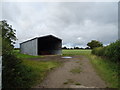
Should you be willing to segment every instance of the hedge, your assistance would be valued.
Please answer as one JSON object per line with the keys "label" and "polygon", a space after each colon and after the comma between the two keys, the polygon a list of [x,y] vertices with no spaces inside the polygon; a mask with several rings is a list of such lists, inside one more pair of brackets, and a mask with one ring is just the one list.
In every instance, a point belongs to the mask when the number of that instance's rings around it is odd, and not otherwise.
{"label": "hedge", "polygon": [[116,61],[120,61],[120,42],[118,39],[117,41],[112,43],[109,45],[105,47],[99,47],[92,50],[92,54],[94,54],[98,56],[102,56],[108,58],[113,61],[118,62]]}

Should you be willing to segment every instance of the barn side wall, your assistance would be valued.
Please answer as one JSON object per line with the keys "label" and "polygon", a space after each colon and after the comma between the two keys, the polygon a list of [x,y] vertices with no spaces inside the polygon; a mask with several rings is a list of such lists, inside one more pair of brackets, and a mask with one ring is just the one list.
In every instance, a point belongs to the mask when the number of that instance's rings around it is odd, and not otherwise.
{"label": "barn side wall", "polygon": [[38,55],[37,48],[38,50],[37,44],[37,42],[38,44],[37,39],[33,39],[35,40],[31,40],[20,44],[20,52],[26,54],[33,55],[37,56]]}

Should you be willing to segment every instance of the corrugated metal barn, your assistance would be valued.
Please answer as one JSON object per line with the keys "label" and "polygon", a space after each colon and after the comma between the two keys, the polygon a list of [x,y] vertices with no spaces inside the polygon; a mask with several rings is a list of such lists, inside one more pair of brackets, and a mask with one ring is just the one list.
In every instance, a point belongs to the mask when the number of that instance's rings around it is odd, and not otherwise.
{"label": "corrugated metal barn", "polygon": [[24,42],[20,43],[20,52],[25,54],[34,55],[52,55],[56,54],[60,55],[62,52],[62,48],[61,50],[62,44],[62,40],[52,35],[47,35],[49,36],[37,37],[32,39]]}

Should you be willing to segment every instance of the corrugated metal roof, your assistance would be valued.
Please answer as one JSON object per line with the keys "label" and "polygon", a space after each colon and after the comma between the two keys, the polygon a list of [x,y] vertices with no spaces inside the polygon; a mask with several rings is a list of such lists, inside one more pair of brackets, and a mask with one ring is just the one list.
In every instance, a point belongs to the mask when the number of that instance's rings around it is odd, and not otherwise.
{"label": "corrugated metal roof", "polygon": [[35,39],[42,38],[51,37],[55,38],[59,40],[63,40],[59,38],[52,35],[46,35],[48,36],[36,37],[34,38],[23,42],[19,44],[21,44]]}

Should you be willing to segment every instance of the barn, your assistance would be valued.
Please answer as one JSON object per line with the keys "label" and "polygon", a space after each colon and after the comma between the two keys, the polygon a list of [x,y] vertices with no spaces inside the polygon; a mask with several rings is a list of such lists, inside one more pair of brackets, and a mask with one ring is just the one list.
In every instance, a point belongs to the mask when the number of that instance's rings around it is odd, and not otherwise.
{"label": "barn", "polygon": [[62,51],[61,53],[62,49],[61,50],[62,45],[62,40],[52,35],[48,35],[46,36],[33,38],[33,39],[25,41],[25,42],[20,43],[20,52],[26,54],[33,55],[37,55],[35,56],[40,55],[53,55],[58,54],[56,55],[61,55]]}

